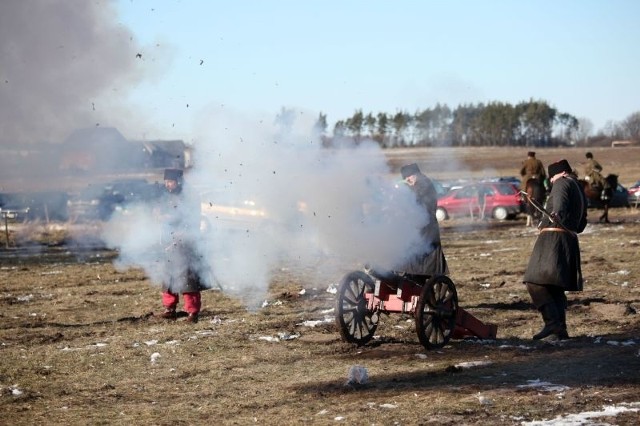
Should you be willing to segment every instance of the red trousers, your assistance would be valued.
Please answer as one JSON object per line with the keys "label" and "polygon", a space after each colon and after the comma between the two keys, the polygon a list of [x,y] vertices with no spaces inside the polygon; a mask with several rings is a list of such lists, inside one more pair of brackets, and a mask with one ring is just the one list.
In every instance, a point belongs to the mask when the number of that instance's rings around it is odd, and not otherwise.
{"label": "red trousers", "polygon": [[[184,302],[184,308],[187,313],[192,314],[196,314],[200,312],[201,306],[201,292],[183,292]],[[175,310],[179,301],[179,294],[174,294],[167,291],[162,292],[162,298],[163,306],[168,309]]]}

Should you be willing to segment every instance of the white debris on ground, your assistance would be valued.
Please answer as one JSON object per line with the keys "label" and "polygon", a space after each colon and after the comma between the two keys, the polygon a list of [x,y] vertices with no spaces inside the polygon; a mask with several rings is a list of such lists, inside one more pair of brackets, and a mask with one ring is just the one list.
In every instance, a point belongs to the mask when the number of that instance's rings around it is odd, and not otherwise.
{"label": "white debris on ground", "polygon": [[489,360],[485,360],[481,361],[472,361],[455,364],[455,367],[463,369],[466,368],[470,368],[482,366],[485,366],[493,364],[493,362]]}
{"label": "white debris on ground", "polygon": [[640,402],[634,402],[632,403],[626,403],[615,405],[605,406],[599,411],[589,411],[580,413],[560,415],[553,419],[547,420],[538,420],[527,422],[521,422],[521,425],[526,426],[559,426],[600,425],[605,425],[610,424],[594,420],[594,419],[602,417],[614,417],[621,413],[628,412],[640,412]]}
{"label": "white debris on ground", "polygon": [[338,285],[334,283],[331,283],[327,289],[326,288],[326,292],[333,294],[337,294],[337,287]]}
{"label": "white debris on ground", "polygon": [[150,362],[153,364],[157,363],[157,362],[161,356],[160,353],[156,352],[154,352],[150,357]]}
{"label": "white debris on ground", "polygon": [[303,326],[312,328],[323,324],[330,324],[334,322],[334,318],[327,316],[326,316],[321,320],[308,320],[295,324],[298,326]]}
{"label": "white debris on ground", "polygon": [[19,389],[17,385],[12,385],[14,386],[10,386],[9,389],[12,395],[15,396],[19,396],[23,395],[24,392],[23,391]]}
{"label": "white debris on ground", "polygon": [[301,336],[297,333],[280,332],[275,336],[260,336],[256,339],[276,343],[282,341],[292,340],[300,337]]}
{"label": "white debris on ground", "polygon": [[527,384],[521,385],[516,386],[522,389],[531,388],[535,388],[543,391],[552,392],[562,392],[566,391],[570,389],[568,386],[562,385],[553,384],[549,382],[542,381],[538,379],[533,380],[528,380]]}
{"label": "white debris on ground", "polygon": [[346,385],[365,385],[368,381],[368,371],[365,367],[358,365],[354,365],[349,368],[347,376],[347,380]]}
{"label": "white debris on ground", "polygon": [[483,395],[479,392],[478,393],[476,396],[476,397],[481,405],[491,405],[493,404],[493,400]]}
{"label": "white debris on ground", "polygon": [[28,294],[30,295],[21,296],[17,296],[16,299],[19,302],[27,302],[31,301],[34,297],[33,294]]}

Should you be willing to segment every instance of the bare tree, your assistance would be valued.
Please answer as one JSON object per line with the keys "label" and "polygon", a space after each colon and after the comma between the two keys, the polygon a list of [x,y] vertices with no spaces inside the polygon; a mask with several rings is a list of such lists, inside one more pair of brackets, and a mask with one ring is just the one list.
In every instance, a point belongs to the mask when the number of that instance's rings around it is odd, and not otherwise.
{"label": "bare tree", "polygon": [[578,118],[578,128],[576,132],[576,138],[578,144],[586,145],[588,139],[592,134],[594,126],[592,121],[585,117]]}

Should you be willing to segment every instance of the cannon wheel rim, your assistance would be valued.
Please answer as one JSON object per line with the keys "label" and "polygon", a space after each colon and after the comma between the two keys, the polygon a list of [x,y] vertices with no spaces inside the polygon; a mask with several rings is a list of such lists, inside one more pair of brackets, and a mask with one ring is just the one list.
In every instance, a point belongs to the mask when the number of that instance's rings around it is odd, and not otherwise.
{"label": "cannon wheel rim", "polygon": [[354,271],[344,276],[341,281],[337,292],[336,317],[336,322],[343,340],[360,345],[366,344],[374,335],[377,328],[377,322],[374,322],[372,318],[373,311],[367,309],[367,301],[364,295],[366,291],[373,292],[374,288],[374,279],[362,271]]}
{"label": "cannon wheel rim", "polygon": [[441,348],[447,344],[453,333],[456,325],[456,318],[458,307],[458,298],[455,286],[451,279],[446,276],[439,275],[429,279],[424,286],[418,302],[416,320],[416,327],[418,336],[421,344],[428,350]]}

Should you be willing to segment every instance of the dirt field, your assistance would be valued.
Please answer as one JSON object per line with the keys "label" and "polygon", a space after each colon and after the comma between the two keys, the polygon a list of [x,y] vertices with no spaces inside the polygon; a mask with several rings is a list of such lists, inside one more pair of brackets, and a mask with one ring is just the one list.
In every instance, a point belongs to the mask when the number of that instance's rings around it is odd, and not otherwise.
{"label": "dirt field", "polygon": [[[637,425],[640,421],[640,266],[640,209],[611,210],[611,224],[597,224],[598,210],[589,210],[590,223],[580,238],[585,292],[569,294],[568,324],[571,340],[554,344],[530,340],[542,325],[521,281],[537,233],[524,225],[524,218],[505,222],[458,219],[442,223],[442,241],[461,306],[483,321],[498,325],[498,340],[452,340],[442,350],[426,351],[419,343],[412,316],[383,315],[374,340],[361,348],[341,341],[334,319],[335,294],[331,291],[346,272],[362,268],[331,257],[317,260],[323,267],[304,269],[285,263],[276,270],[264,307],[251,313],[236,300],[217,290],[203,292],[203,314],[198,324],[160,320],[160,295],[140,270],[117,271],[111,263],[117,254],[106,250],[79,250],[67,244],[0,249],[0,417],[3,424],[279,424],[413,425],[418,424],[598,424]],[[460,164],[473,176],[515,175],[527,150],[480,149],[464,151]],[[618,173],[624,186],[640,178],[638,148],[592,149],[607,173]],[[388,158],[394,168],[412,158],[437,178],[452,178],[455,173],[440,166],[450,152],[437,151],[392,152]],[[538,156],[545,164],[565,156],[575,167],[584,157],[584,150],[538,150]],[[346,385],[351,366],[366,367],[369,381],[360,386]],[[65,230],[42,226],[38,238],[49,241],[65,239]]]}

